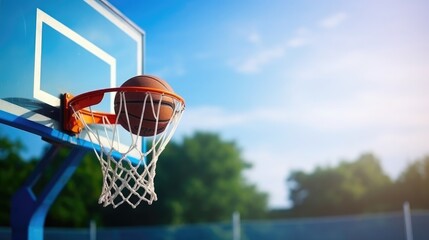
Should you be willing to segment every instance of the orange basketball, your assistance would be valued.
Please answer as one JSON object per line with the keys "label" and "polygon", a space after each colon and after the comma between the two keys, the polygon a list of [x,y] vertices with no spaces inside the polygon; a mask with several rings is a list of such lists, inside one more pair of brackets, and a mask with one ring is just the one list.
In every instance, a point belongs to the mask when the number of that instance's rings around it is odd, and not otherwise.
{"label": "orange basketball", "polygon": [[[148,97],[146,92],[125,92],[125,98],[126,104],[123,103],[121,108],[120,101],[120,97],[119,93],[116,94],[114,102],[114,106],[115,112],[118,117],[118,123],[127,130],[137,135],[144,136],[153,136],[155,133],[155,129],[157,125],[157,134],[158,134],[164,131],[174,112],[175,105],[174,101],[171,97],[164,95],[161,99],[161,94],[153,93]],[[143,75],[132,77],[120,86],[123,87],[130,87],[132,86],[153,88],[169,92],[174,92],[172,88],[168,83],[161,79],[153,76]],[[141,128],[139,133],[139,126],[142,116],[143,120]],[[156,120],[156,115],[158,115],[158,124]],[[128,114],[128,121],[127,118],[126,110]],[[143,111],[144,104],[146,105]]]}

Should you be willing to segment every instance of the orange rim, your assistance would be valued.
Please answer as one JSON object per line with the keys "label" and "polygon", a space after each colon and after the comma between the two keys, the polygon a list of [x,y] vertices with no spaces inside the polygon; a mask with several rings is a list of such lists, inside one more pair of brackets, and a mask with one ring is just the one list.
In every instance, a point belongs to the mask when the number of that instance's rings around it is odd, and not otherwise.
{"label": "orange rim", "polygon": [[116,123],[116,114],[104,112],[96,112],[86,109],[101,102],[104,97],[105,93],[114,92],[146,92],[162,94],[173,98],[180,102],[185,106],[185,103],[183,98],[176,94],[171,92],[161,90],[156,88],[140,87],[132,87],[127,87],[109,88],[92,91],[73,97],[71,94],[67,93],[63,95],[63,126],[64,130],[77,134],[81,132],[84,127],[84,123],[79,120],[75,117],[75,112],[80,112],[83,117],[83,120],[88,124],[105,124],[108,122],[112,124]]}

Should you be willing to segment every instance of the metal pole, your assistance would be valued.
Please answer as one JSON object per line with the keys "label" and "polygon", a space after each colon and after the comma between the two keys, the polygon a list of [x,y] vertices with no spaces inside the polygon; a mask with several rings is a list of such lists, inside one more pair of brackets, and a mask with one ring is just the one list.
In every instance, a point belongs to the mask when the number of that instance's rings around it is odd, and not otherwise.
{"label": "metal pole", "polygon": [[232,220],[233,234],[233,240],[240,240],[241,236],[240,237],[241,233],[240,228],[241,228],[240,223],[240,216],[239,212],[235,211],[232,216]]}
{"label": "metal pole", "polygon": [[410,206],[408,202],[404,202],[403,204],[403,208],[404,216],[405,226],[406,240],[413,240],[412,226],[410,210]]}
{"label": "metal pole", "polygon": [[96,224],[95,220],[91,220],[90,223],[90,240],[96,240]]}

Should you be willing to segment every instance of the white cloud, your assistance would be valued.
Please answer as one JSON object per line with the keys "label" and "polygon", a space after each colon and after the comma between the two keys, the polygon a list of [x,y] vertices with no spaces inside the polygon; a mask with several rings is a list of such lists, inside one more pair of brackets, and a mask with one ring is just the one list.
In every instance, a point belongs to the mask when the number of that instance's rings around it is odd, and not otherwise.
{"label": "white cloud", "polygon": [[183,115],[178,131],[187,133],[192,132],[196,130],[220,130],[231,126],[235,126],[240,124],[244,122],[245,120],[243,115],[236,113],[229,112],[221,107],[215,106],[202,106],[204,107],[194,108],[188,107]]}
{"label": "white cloud", "polygon": [[196,108],[187,107],[180,125],[180,131],[185,132],[191,132],[195,130],[224,130],[229,128],[233,128],[258,125],[262,122],[265,124],[279,124],[284,122],[288,118],[284,111],[280,111],[276,108],[263,108],[247,109],[241,112],[233,111],[217,106],[204,106]]}
{"label": "white cloud", "polygon": [[429,107],[427,103],[429,99],[424,102],[413,98],[397,96],[392,94],[378,93],[373,94],[371,93],[366,95],[347,98],[343,98],[333,101],[313,102],[313,105],[308,104],[300,105],[302,108],[293,113],[295,123],[304,126],[321,131],[363,130],[372,128],[377,129],[411,128],[428,126],[429,118],[429,113],[423,110]]}
{"label": "white cloud", "polygon": [[293,48],[300,47],[307,45],[310,43],[311,31],[307,28],[303,27],[299,27],[295,32],[294,36],[287,41],[286,46],[289,47]]}
{"label": "white cloud", "polygon": [[254,45],[259,45],[260,48],[254,51],[253,54],[229,61],[235,70],[240,73],[249,74],[258,73],[264,70],[265,67],[278,60],[284,57],[286,52],[288,48],[295,48],[304,46],[308,45],[310,41],[309,36],[310,31],[307,28],[301,27],[297,29],[295,34],[288,40],[284,41],[284,38],[279,40],[278,44],[269,46],[261,47],[262,41],[261,36],[258,31],[253,31],[249,33],[246,40]]}
{"label": "white cloud", "polygon": [[322,20],[319,23],[322,28],[330,29],[334,28],[338,26],[347,18],[347,14],[343,12],[341,12],[333,15],[329,16]]}
{"label": "white cloud", "polygon": [[295,73],[290,73],[290,79],[295,79],[288,86],[293,85],[293,104],[297,106],[297,111],[303,111],[298,114],[292,114],[292,116],[300,116],[297,122],[306,123],[320,129],[346,129],[372,127],[401,127],[424,126],[429,122],[429,113],[425,109],[429,108],[429,96],[422,89],[429,89],[429,82],[427,78],[429,74],[429,62],[411,63],[406,56],[398,54],[395,58],[390,57],[388,53],[378,51],[370,51],[362,49],[345,52],[336,52],[330,51],[328,55],[313,56],[307,61],[308,66],[297,68]]}
{"label": "white cloud", "polygon": [[287,48],[291,47],[293,48],[303,46],[308,43],[308,39],[303,36],[309,32],[305,29],[301,28],[297,31],[297,35],[284,43],[284,39],[281,39],[277,44],[266,46],[263,45],[261,34],[257,31],[253,30],[246,33],[245,38],[246,42],[251,43],[250,49],[252,49],[251,53],[244,56],[234,57],[234,59],[229,61],[230,65],[239,73],[250,74],[258,73],[264,70],[265,67],[278,60],[284,57],[286,52]]}
{"label": "white cloud", "polygon": [[249,56],[244,59],[235,62],[233,65],[238,72],[247,74],[258,73],[266,66],[274,61],[283,57],[285,53],[286,47],[280,46],[278,47],[266,48],[262,50],[258,51],[252,55]]}

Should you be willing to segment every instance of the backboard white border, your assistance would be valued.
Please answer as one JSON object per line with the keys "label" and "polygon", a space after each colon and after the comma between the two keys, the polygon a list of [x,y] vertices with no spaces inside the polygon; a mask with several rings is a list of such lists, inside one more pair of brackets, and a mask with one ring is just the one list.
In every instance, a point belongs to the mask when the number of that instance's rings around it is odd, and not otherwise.
{"label": "backboard white border", "polygon": [[[101,1],[105,6],[100,5],[97,0],[85,0],[85,2],[114,24],[133,39],[135,42],[136,40],[137,52],[136,56],[137,64],[136,75],[142,75],[143,59],[143,31],[135,25],[106,1]],[[116,15],[106,9],[106,6],[112,10]],[[122,21],[116,16],[119,15],[122,19]]]}
{"label": "backboard white border", "polygon": [[33,94],[35,98],[52,106],[59,107],[61,101],[59,96],[54,96],[41,89],[41,72],[43,31],[43,23],[51,27],[83,48],[105,62],[110,66],[110,87],[116,86],[116,59],[104,51],[88,40],[66,26],[37,7],[36,18],[36,25],[35,48],[34,75],[34,85]]}

